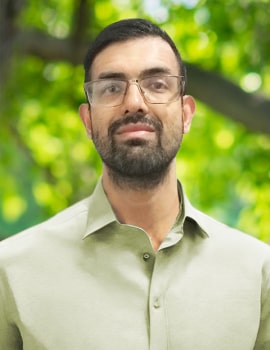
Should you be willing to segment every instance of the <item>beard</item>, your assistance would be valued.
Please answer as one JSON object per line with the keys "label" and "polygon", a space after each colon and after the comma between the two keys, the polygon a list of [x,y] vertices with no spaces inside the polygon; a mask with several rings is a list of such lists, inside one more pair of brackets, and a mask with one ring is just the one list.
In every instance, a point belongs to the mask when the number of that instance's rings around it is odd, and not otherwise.
{"label": "beard", "polygon": [[[113,182],[122,188],[127,187],[140,190],[152,188],[162,183],[168,172],[170,164],[175,157],[181,144],[182,138],[182,133],[173,126],[171,127],[169,135],[164,135],[164,130],[161,121],[148,115],[140,113],[130,114],[112,123],[108,130],[108,136],[101,138],[98,132],[93,132],[92,138],[95,146],[103,162],[108,167],[108,173]],[[141,138],[136,138],[128,140],[124,142],[118,142],[115,136],[119,127],[133,123],[143,123],[149,125],[154,129],[156,137],[152,140],[148,140]]]}

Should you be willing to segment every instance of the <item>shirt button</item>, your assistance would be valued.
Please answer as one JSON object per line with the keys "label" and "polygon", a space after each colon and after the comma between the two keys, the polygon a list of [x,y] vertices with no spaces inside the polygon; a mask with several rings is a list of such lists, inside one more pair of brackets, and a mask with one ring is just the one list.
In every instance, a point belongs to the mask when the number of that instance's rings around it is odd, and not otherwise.
{"label": "shirt button", "polygon": [[160,302],[159,298],[156,297],[154,300],[154,301],[153,305],[155,309],[160,308],[161,304],[160,306]]}
{"label": "shirt button", "polygon": [[143,259],[144,261],[148,261],[150,258],[150,254],[148,253],[144,253],[143,255]]}

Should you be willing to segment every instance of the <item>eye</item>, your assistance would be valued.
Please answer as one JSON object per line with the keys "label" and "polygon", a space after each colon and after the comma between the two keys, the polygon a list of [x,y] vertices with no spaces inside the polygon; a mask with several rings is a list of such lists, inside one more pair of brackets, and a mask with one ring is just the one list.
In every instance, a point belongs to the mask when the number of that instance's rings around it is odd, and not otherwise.
{"label": "eye", "polygon": [[107,95],[113,95],[123,93],[124,89],[124,85],[122,81],[116,81],[112,80],[108,81],[103,80],[105,81],[99,81],[98,92],[97,90],[98,95],[102,96]]}
{"label": "eye", "polygon": [[144,88],[152,92],[159,92],[161,93],[168,90],[169,87],[167,82],[165,78],[161,77],[152,77],[144,80]]}

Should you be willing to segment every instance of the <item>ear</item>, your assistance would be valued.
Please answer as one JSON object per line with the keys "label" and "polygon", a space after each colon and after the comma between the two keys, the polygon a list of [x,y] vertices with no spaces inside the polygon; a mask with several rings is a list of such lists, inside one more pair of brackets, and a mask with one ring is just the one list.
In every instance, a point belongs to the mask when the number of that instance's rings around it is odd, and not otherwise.
{"label": "ear", "polygon": [[195,113],[196,107],[195,101],[193,97],[189,95],[185,95],[184,97],[183,95],[183,104],[182,117],[183,129],[183,133],[187,133],[189,132],[192,120]]}
{"label": "ear", "polygon": [[82,121],[85,127],[87,134],[90,139],[92,139],[92,129],[91,114],[91,110],[89,104],[85,103],[84,103],[79,106],[79,114]]}

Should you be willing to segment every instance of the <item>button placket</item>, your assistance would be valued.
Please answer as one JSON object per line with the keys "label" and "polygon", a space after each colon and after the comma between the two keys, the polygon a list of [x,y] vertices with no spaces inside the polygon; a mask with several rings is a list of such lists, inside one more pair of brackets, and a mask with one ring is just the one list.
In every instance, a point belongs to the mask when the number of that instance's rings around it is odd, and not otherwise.
{"label": "button placket", "polygon": [[167,263],[162,251],[159,251],[156,256],[152,277],[151,281],[149,297],[149,306],[150,328],[150,350],[163,350],[168,348],[167,345],[168,339],[167,328],[166,313],[164,301],[164,294],[166,291],[167,280],[166,267]]}

